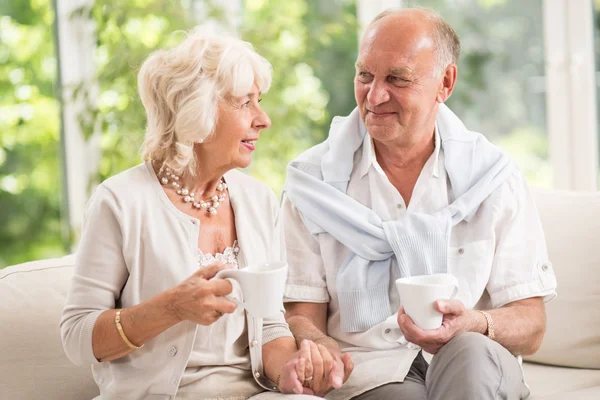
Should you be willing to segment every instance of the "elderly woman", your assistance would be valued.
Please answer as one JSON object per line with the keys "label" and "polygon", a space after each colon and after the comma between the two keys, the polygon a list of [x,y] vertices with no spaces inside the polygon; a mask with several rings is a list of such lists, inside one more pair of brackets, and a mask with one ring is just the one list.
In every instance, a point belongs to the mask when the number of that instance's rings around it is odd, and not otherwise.
{"label": "elderly woman", "polygon": [[299,352],[282,314],[264,321],[248,315],[226,296],[234,290],[230,281],[214,277],[222,268],[242,268],[259,262],[285,260],[277,198],[266,186],[236,169],[248,167],[262,129],[269,128],[270,120],[259,104],[270,83],[271,65],[246,43],[232,37],[212,37],[193,30],[179,46],[152,54],[143,64],[139,73],[139,92],[147,114],[147,128],[143,151],[144,163],[108,179],[97,187],[89,202],[76,260],[76,270],[61,321],[62,341],[68,357],[77,364],[92,364],[94,378],[100,389],[100,399],[236,399],[280,397],[276,389],[293,397],[311,398],[307,383],[311,381],[313,343],[303,343]]}

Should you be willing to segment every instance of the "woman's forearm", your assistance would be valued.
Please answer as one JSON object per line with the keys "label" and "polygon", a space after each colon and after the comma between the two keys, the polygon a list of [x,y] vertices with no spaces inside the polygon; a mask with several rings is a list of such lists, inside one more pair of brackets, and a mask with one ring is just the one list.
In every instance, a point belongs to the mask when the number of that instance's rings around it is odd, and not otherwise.
{"label": "woman's forearm", "polygon": [[298,351],[295,339],[289,336],[284,337],[280,337],[269,342],[262,347],[262,355],[265,375],[273,382],[277,382],[279,376],[282,371],[284,364],[291,359],[293,355]]}
{"label": "woman's forearm", "polygon": [[[180,321],[175,313],[169,306],[170,302],[169,298],[173,293],[166,291],[145,302],[135,306],[122,309],[120,315],[121,319],[120,323],[126,336],[133,345],[140,346]],[[99,316],[94,326],[92,337],[92,347],[95,358],[102,362],[116,360],[134,351],[125,342],[118,331],[115,321],[115,315],[118,310],[112,309],[104,312]]]}

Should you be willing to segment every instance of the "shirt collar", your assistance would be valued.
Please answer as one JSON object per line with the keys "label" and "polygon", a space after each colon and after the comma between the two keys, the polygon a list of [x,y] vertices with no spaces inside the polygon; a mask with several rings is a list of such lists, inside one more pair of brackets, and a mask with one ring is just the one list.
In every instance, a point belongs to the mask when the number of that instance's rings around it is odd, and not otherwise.
{"label": "shirt collar", "polygon": [[[367,132],[363,142],[361,158],[357,167],[357,170],[361,178],[365,176],[369,171],[370,167],[375,163],[377,163],[373,140]],[[441,142],[438,125],[436,121],[434,129],[434,150],[433,154],[434,160],[433,167],[431,173],[431,177],[439,178],[439,158],[441,146]]]}

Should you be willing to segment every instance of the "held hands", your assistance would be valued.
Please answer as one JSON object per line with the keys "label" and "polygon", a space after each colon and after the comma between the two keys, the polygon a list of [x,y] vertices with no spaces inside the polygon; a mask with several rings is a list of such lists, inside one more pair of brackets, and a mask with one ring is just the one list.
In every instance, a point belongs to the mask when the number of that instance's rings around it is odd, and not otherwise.
{"label": "held hands", "polygon": [[235,303],[224,297],[226,295],[231,293],[233,288],[230,282],[224,279],[212,279],[220,270],[232,268],[228,265],[216,263],[200,269],[181,283],[172,289],[171,302],[169,306],[173,312],[181,321],[185,320],[189,320],[201,325],[209,325],[215,322],[225,313],[232,313],[237,307]]}
{"label": "held hands", "polygon": [[443,314],[443,320],[442,325],[439,329],[425,330],[419,328],[405,312],[404,308],[400,307],[398,314],[398,324],[406,340],[411,343],[418,345],[431,354],[436,354],[442,347],[459,333],[464,332],[471,331],[475,320],[472,310],[466,310],[463,304],[460,300],[439,300],[434,303],[437,310]]}
{"label": "held hands", "polygon": [[309,394],[323,397],[330,391],[334,389],[340,388],[350,375],[354,367],[349,352],[342,355],[332,355],[326,347],[322,345],[318,345],[311,341],[303,339],[300,349],[283,367],[279,381],[279,388],[282,393]]}

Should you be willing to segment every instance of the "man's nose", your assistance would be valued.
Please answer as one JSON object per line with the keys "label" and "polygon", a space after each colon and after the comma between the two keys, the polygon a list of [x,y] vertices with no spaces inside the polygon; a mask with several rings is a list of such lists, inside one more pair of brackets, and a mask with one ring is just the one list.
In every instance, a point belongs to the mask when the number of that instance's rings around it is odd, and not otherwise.
{"label": "man's nose", "polygon": [[370,86],[367,96],[367,100],[370,105],[377,106],[386,102],[391,98],[384,84],[377,82],[373,81]]}

